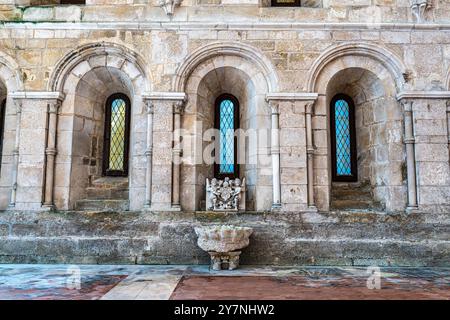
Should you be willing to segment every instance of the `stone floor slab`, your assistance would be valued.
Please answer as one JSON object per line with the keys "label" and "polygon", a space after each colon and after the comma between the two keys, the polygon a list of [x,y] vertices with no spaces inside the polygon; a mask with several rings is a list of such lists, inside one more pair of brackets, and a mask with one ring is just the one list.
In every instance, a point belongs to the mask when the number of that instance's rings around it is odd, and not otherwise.
{"label": "stone floor slab", "polygon": [[[119,265],[0,265],[0,299],[14,300],[67,299],[144,300],[212,299],[216,300],[233,299],[273,299],[277,300],[348,299],[450,299],[450,268],[380,268],[380,290],[368,289],[367,282],[370,273],[367,268],[357,267],[309,267],[245,266],[235,271],[213,271],[204,265],[183,266],[179,265],[165,266]],[[79,287],[73,286],[78,274],[80,280]]]}

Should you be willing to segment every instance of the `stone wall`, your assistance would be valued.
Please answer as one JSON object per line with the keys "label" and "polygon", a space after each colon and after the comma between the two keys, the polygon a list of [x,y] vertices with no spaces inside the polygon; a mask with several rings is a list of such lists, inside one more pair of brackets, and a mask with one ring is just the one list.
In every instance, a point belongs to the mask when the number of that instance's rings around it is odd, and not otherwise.
{"label": "stone wall", "polygon": [[259,213],[231,214],[204,212],[175,214],[171,212],[146,214],[130,212],[126,213],[52,213],[18,212],[0,215],[0,263],[27,263],[150,264],[208,264],[209,255],[196,245],[195,226],[221,223],[251,226],[255,230],[250,239],[250,246],[244,249],[241,258],[242,264],[263,265],[296,265],[398,266],[435,266],[448,267],[448,220],[425,218],[419,214],[403,214],[387,216],[382,214],[358,212],[321,215],[307,213],[299,214]]}
{"label": "stone wall", "polygon": [[[208,1],[184,0],[169,17],[156,1],[87,1],[86,5],[30,6],[30,2],[3,0],[0,10],[0,97],[7,96],[5,130],[0,182],[0,209],[17,210],[2,213],[2,256],[4,261],[33,261],[32,255],[16,259],[12,252],[22,245],[29,250],[36,245],[18,238],[22,235],[38,237],[45,227],[51,233],[44,235],[60,250],[74,248],[74,261],[105,261],[108,250],[96,257],[93,229],[83,235],[71,231],[91,218],[88,214],[62,215],[60,234],[50,213],[29,213],[46,209],[71,210],[77,200],[84,197],[89,180],[99,174],[102,150],[103,114],[106,97],[115,92],[127,93],[131,101],[129,197],[131,210],[151,212],[161,219],[181,219],[173,226],[159,219],[148,240],[141,234],[135,254],[125,248],[132,240],[132,232],[127,228],[123,238],[103,234],[105,246],[117,246],[126,253],[115,261],[182,262],[203,261],[204,256],[186,254],[194,248],[191,224],[202,222],[188,213],[202,209],[205,179],[212,174],[212,166],[190,162],[189,155],[176,147],[176,129],[188,129],[192,139],[212,125],[213,102],[220,93],[232,93],[241,101],[241,128],[268,129],[271,137],[264,146],[246,146],[246,157],[256,161],[242,165],[241,173],[248,179],[248,209],[257,211],[253,219],[251,214],[225,221],[240,223],[249,221],[266,226],[245,261],[260,263],[279,263],[305,262],[318,251],[327,264],[336,253],[342,263],[368,262],[370,251],[383,262],[394,256],[398,264],[441,264],[448,240],[421,220],[434,217],[433,223],[447,220],[450,209],[450,112],[450,2],[431,0],[422,16],[405,0],[302,1],[301,8],[271,8],[266,1]],[[355,100],[360,180],[370,184],[375,199],[386,208],[380,216],[362,215],[375,223],[369,226],[347,217],[329,217],[332,186],[329,119],[330,102],[335,93],[346,93]],[[317,213],[319,237],[305,240],[304,220],[295,217]],[[121,212],[114,220],[117,226],[147,224],[145,213],[122,220]],[[392,215],[412,224],[398,234],[399,224],[386,224]],[[31,222],[20,225],[23,210],[43,223],[33,227]],[[263,248],[286,248],[281,255],[264,257]],[[354,236],[349,230],[361,230],[360,239],[338,238],[338,232]],[[444,242],[428,244],[419,234],[414,248],[414,232]],[[326,237],[327,219],[332,219],[333,236]],[[34,261],[70,260],[68,255]],[[176,248],[165,243],[164,237],[181,245]],[[43,249],[46,240],[41,243],[42,257],[52,255]],[[284,215],[292,222],[275,224]],[[196,120],[203,120],[203,128],[198,132]],[[73,235],[89,239],[68,240]],[[352,256],[353,249],[363,253]],[[172,163],[180,157],[180,166]],[[412,211],[412,219],[403,214]],[[362,230],[368,230],[367,242]]]}

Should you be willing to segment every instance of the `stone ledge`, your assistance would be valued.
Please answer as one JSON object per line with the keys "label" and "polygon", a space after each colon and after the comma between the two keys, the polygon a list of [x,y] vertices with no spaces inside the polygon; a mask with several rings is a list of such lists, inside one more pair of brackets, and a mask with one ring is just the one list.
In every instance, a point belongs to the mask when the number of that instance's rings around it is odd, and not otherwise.
{"label": "stone ledge", "polygon": [[389,215],[381,213],[302,213],[286,214],[263,212],[236,213],[186,212],[147,213],[135,212],[64,212],[1,212],[0,217],[0,263],[119,263],[196,264],[208,262],[208,255],[197,246],[194,227],[200,225],[231,224],[252,227],[254,232],[250,239],[250,245],[242,254],[243,264],[277,264],[286,265],[299,263],[313,265],[363,265],[375,262],[382,265],[422,266],[449,266],[445,258],[450,246],[448,236],[450,224],[440,223],[426,223],[420,214],[408,214]]}

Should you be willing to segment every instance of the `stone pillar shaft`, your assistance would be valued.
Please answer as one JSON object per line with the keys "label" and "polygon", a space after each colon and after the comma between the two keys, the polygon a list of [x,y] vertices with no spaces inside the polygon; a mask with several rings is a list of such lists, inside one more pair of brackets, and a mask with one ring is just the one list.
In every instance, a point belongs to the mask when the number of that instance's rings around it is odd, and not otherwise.
{"label": "stone pillar shaft", "polygon": [[184,103],[183,101],[177,101],[173,106],[174,117],[173,140],[173,164],[172,187],[172,209],[181,209],[180,200],[180,172],[181,156],[182,152],[180,144],[181,140],[180,134],[181,126],[181,115],[183,111]]}
{"label": "stone pillar shaft", "polygon": [[10,199],[9,207],[15,207],[17,194],[17,183],[18,173],[19,157],[20,135],[20,126],[22,109],[22,105],[21,101],[15,101],[16,107],[16,119],[15,136],[15,140],[13,152],[13,156],[12,179],[12,185]]}
{"label": "stone pillar shaft", "polygon": [[408,187],[408,208],[411,209],[417,208],[417,195],[416,174],[415,151],[415,143],[413,123],[413,112],[412,108],[413,102],[410,100],[401,100],[404,110],[404,142],[406,146],[407,173]]}
{"label": "stone pillar shaft", "polygon": [[44,201],[43,206],[49,208],[54,208],[54,199],[53,195],[54,187],[54,176],[55,160],[57,152],[56,147],[57,121],[58,110],[60,106],[60,101],[53,101],[48,104],[48,113],[47,146],[45,150],[46,160]]}
{"label": "stone pillar shaft", "polygon": [[449,164],[450,162],[450,101],[447,101],[447,125],[448,139],[448,143],[449,159]]}
{"label": "stone pillar shaft", "polygon": [[314,156],[313,134],[312,125],[312,112],[314,103],[307,103],[305,106],[305,115],[306,137],[307,164],[307,191],[308,207],[315,207],[314,190]]}
{"label": "stone pillar shaft", "polygon": [[277,209],[281,208],[281,194],[280,171],[280,152],[279,119],[279,107],[278,103],[270,102],[271,112],[271,153],[272,159],[273,181],[273,201],[272,208]]}
{"label": "stone pillar shaft", "polygon": [[147,164],[146,169],[146,192],[145,207],[151,207],[152,193],[152,166],[153,144],[153,120],[154,106],[151,101],[146,101],[147,115],[147,141],[146,152],[145,152]]}

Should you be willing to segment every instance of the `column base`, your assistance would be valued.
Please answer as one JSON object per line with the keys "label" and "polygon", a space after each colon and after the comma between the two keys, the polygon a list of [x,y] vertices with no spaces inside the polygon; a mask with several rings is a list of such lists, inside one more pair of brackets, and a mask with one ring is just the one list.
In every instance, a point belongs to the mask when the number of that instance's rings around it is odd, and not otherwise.
{"label": "column base", "polygon": [[306,212],[310,212],[317,213],[318,211],[317,207],[315,206],[308,206],[307,210],[306,211]]}
{"label": "column base", "polygon": [[280,203],[273,203],[271,209],[273,211],[280,211],[282,208],[282,204]]}
{"label": "column base", "polygon": [[418,206],[407,206],[405,210],[408,213],[417,212],[419,210]]}
{"label": "column base", "polygon": [[51,204],[43,204],[41,207],[42,210],[45,211],[55,211],[56,209],[55,205]]}
{"label": "column base", "polygon": [[149,205],[144,205],[143,210],[146,211],[164,212],[169,211],[181,211],[181,206],[162,207],[161,206]]}
{"label": "column base", "polygon": [[171,211],[181,211],[181,206],[177,204],[176,205],[172,205],[171,208],[170,212]]}

